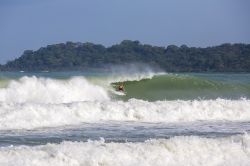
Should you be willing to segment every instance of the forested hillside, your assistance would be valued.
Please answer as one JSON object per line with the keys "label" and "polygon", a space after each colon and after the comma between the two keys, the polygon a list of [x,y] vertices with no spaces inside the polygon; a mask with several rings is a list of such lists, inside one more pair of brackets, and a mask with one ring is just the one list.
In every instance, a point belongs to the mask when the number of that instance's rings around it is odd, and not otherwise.
{"label": "forested hillside", "polygon": [[197,72],[250,72],[250,44],[223,44],[218,46],[203,48],[187,47],[185,44],[179,47],[172,45],[165,47],[160,47],[142,44],[138,41],[123,40],[121,43],[107,48],[102,45],[90,43],[76,43],[70,42],[58,44],[50,45],[41,48],[36,51],[28,50],[24,51],[22,56],[0,67],[0,70],[9,70],[7,71],[20,70],[30,71],[39,70],[78,70],[90,68],[100,68],[110,64],[122,64],[138,62],[145,63],[151,65],[156,65],[167,71],[177,72],[180,71],[188,72],[192,71]]}

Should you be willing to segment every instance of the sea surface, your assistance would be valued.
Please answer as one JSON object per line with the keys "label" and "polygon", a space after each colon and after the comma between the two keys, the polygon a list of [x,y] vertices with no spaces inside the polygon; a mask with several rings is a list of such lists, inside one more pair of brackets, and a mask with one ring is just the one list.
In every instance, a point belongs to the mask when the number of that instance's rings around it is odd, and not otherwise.
{"label": "sea surface", "polygon": [[[0,72],[0,166],[28,166],[32,165],[39,166],[55,165],[60,166],[141,166],[179,166],[183,165],[194,166],[233,166],[237,165],[250,166],[250,73],[170,73],[149,69],[125,67],[109,70],[100,70],[68,72],[51,72],[47,71],[39,72]],[[125,92],[117,92],[116,87],[121,83],[125,84]]]}

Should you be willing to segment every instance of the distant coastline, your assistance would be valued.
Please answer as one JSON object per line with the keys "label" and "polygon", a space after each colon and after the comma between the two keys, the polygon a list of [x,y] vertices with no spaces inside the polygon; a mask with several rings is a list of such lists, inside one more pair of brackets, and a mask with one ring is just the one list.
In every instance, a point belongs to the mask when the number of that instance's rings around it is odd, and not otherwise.
{"label": "distant coastline", "polygon": [[179,47],[172,45],[165,47],[152,46],[147,44],[142,44],[138,41],[125,40],[118,44],[108,47],[104,47],[103,45],[90,43],[69,42],[51,45],[39,49],[35,51],[31,50],[27,50],[18,58],[3,65],[0,65],[0,71],[54,71],[77,70],[85,70],[89,68],[104,68],[108,65],[119,65],[131,63],[143,63],[154,66],[160,67],[160,68],[170,72],[250,72],[250,44],[224,44],[217,46],[202,48],[190,47],[183,45]]}

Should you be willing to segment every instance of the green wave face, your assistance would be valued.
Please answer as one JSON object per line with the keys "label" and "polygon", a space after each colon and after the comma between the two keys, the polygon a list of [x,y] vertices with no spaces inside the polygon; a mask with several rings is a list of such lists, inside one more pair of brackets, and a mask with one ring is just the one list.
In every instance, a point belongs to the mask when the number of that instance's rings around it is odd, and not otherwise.
{"label": "green wave face", "polygon": [[[225,98],[232,99],[239,98],[243,97],[248,98],[250,97],[250,88],[249,84],[241,83],[235,83],[224,81],[213,80],[205,78],[193,76],[178,75],[172,74],[165,75],[155,76],[151,79],[146,79],[139,81],[130,81],[124,82],[126,94],[125,96],[119,96],[119,98],[126,100],[133,98],[141,99],[150,101],[161,100],[178,100],[176,99],[188,100],[200,98],[205,99]],[[114,86],[116,86],[120,83],[115,83]]]}

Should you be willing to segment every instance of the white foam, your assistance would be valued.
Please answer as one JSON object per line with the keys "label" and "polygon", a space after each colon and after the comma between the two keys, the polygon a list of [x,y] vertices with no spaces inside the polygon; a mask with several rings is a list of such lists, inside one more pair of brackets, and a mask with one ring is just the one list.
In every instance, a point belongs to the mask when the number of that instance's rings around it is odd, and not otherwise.
{"label": "white foam", "polygon": [[14,147],[5,147],[0,149],[0,166],[17,166],[36,165],[47,166],[51,165],[70,166],[78,166],[82,165],[87,166],[115,166],[113,165],[121,166],[164,166],[168,165],[175,166],[187,165],[194,166],[219,166],[217,165],[234,166],[238,165],[245,166],[249,166],[250,160],[250,138],[247,134],[242,136],[238,136],[227,138],[215,139],[211,139],[189,136],[191,137],[176,137],[166,140],[154,140],[138,143],[105,143],[104,140],[84,142],[64,142],[60,144],[49,144],[41,146],[31,147],[26,146]]}
{"label": "white foam", "polygon": [[6,88],[0,88],[0,101],[8,103],[12,102],[13,103],[25,103],[29,102],[38,103],[67,103],[77,101],[85,101],[104,100],[108,100],[109,96],[104,88],[90,83],[83,77],[75,77],[71,79],[67,80],[58,80],[46,78],[28,77],[24,76],[18,81],[12,80]]}
{"label": "white foam", "polygon": [[31,129],[41,127],[48,127],[68,125],[79,124],[83,122],[115,121],[127,121],[150,122],[188,122],[204,120],[209,121],[223,120],[234,121],[250,121],[250,100],[243,99],[241,100],[227,100],[223,99],[209,100],[204,100],[184,101],[180,100],[176,101],[164,101],[150,102],[133,99],[127,102],[117,101],[90,101],[62,104],[51,104],[25,103],[21,104],[15,103],[0,103],[0,130],[15,129]]}

